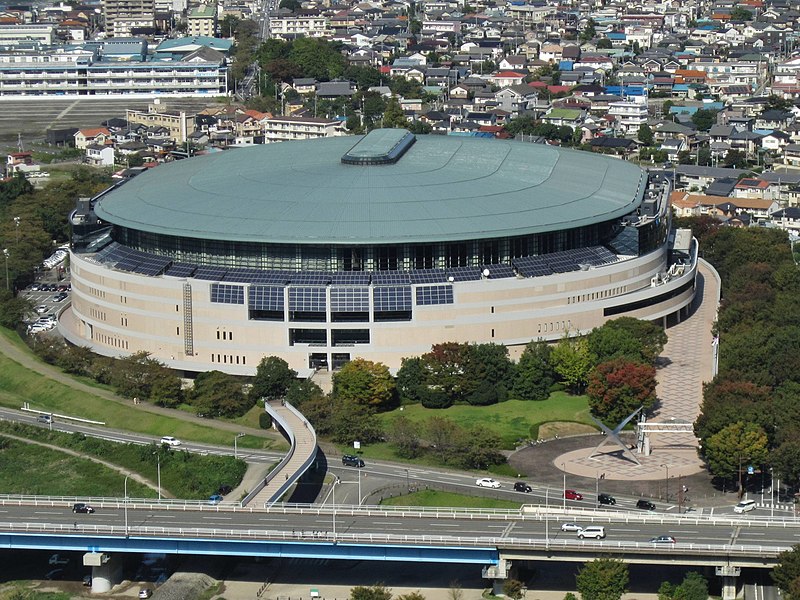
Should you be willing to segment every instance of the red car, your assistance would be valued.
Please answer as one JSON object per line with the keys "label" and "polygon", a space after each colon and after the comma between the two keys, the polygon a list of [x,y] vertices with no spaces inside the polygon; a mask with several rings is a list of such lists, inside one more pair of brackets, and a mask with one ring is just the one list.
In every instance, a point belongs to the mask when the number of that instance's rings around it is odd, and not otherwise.
{"label": "red car", "polygon": [[568,489],[564,491],[564,496],[566,499],[575,500],[581,500],[583,499],[583,495],[575,491],[575,490]]}

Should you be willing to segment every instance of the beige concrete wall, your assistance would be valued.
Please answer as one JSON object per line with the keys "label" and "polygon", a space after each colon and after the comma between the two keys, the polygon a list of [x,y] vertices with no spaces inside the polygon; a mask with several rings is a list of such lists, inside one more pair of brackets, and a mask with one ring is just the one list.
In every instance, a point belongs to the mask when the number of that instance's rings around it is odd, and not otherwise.
{"label": "beige concrete wall", "polygon": [[[515,357],[531,339],[559,340],[566,334],[583,334],[605,323],[604,308],[660,295],[694,278],[695,270],[656,288],[650,285],[652,276],[666,269],[666,253],[662,251],[650,255],[588,270],[536,278],[514,278],[453,283],[454,305],[414,306],[412,322],[339,323],[298,323],[248,320],[248,306],[210,303],[210,281],[164,277],[146,277],[114,270],[95,264],[82,255],[72,255],[72,319],[64,320],[70,327],[61,326],[66,338],[102,354],[115,355],[144,351],[173,368],[197,371],[218,369],[238,374],[252,375],[262,356],[279,355],[301,374],[309,374],[308,357],[311,352],[328,354],[341,352],[382,362],[394,370],[400,366],[401,358],[427,352],[433,344],[447,341],[505,343]],[[324,329],[329,336],[334,329],[369,329],[371,343],[337,347],[289,345],[289,329]],[[693,288],[660,304],[637,310],[629,314],[644,319],[657,319],[674,312],[692,302]],[[185,354],[183,284],[191,284],[192,355]]]}

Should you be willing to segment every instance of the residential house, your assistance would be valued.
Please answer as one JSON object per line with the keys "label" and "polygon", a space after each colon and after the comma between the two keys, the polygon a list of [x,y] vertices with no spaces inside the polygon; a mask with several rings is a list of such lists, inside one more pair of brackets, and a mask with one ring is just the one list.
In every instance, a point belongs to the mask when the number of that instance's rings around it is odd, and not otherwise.
{"label": "residential house", "polygon": [[90,144],[103,145],[111,140],[111,133],[106,127],[101,127],[99,128],[80,129],[74,134],[75,146],[76,149],[85,150]]}

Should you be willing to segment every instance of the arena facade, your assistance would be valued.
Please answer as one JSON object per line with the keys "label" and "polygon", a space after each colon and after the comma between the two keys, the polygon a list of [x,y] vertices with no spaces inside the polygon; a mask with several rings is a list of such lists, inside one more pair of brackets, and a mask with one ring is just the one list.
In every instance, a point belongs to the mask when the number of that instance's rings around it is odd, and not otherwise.
{"label": "arena facade", "polygon": [[396,371],[404,357],[422,354],[441,341],[505,343],[515,357],[531,339],[558,340],[566,334],[583,334],[610,319],[625,315],[651,320],[678,318],[694,297],[698,246],[687,230],[670,231],[669,182],[616,158],[539,144],[452,136],[416,136],[404,130],[380,129],[363,136],[326,138],[235,149],[163,165],[123,182],[92,199],[81,200],[72,218],[72,303],[59,322],[66,339],[112,357],[145,351],[172,368],[191,373],[216,369],[251,376],[263,356],[279,355],[302,375],[339,366],[357,357],[383,362]]}

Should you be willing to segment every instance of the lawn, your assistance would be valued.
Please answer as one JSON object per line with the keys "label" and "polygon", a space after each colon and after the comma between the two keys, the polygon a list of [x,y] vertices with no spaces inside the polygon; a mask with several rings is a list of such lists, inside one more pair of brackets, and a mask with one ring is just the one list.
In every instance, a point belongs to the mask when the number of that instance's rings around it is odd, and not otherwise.
{"label": "lawn", "polygon": [[422,491],[387,499],[381,501],[380,505],[401,506],[450,507],[467,508],[480,508],[519,509],[523,504],[516,502],[482,497],[468,496],[454,493],[431,490]]}
{"label": "lawn", "polygon": [[[84,458],[75,457],[55,450],[14,440],[8,440],[8,445],[0,451],[0,479],[3,493],[60,496],[73,496],[122,497],[125,485],[125,477],[118,472]],[[154,498],[158,495],[156,491],[129,479],[127,488],[129,496],[143,498]]]}
{"label": "lawn", "polygon": [[[152,413],[77,390],[26,368],[0,353],[0,406],[18,409],[27,402],[34,409],[54,412],[76,417],[104,422],[108,427],[160,437],[164,435],[171,435],[180,439],[202,442],[229,447],[233,447],[233,433],[214,429],[213,420],[206,426],[163,415]],[[243,448],[280,450],[287,448],[284,441],[266,431],[263,437],[248,435],[238,440],[238,445]],[[14,333],[0,328],[0,333],[24,351],[30,352]]]}
{"label": "lawn", "polygon": [[388,425],[395,416],[401,415],[421,425],[434,416],[446,417],[465,427],[481,427],[489,429],[501,437],[503,449],[514,449],[519,441],[538,437],[538,427],[546,423],[559,422],[577,423],[594,426],[589,417],[588,400],[586,396],[572,396],[564,392],[555,392],[546,401],[529,401],[511,400],[488,406],[455,405],[445,409],[428,409],[419,404],[406,405],[393,411],[381,414],[384,425]]}

